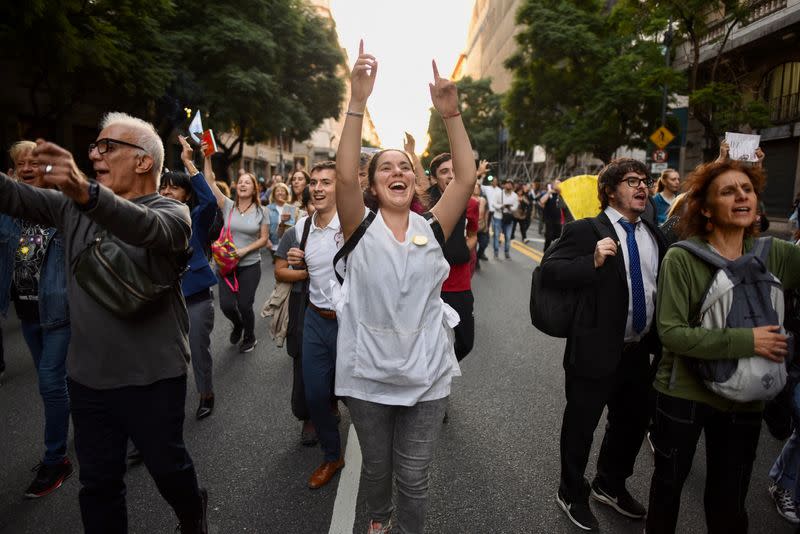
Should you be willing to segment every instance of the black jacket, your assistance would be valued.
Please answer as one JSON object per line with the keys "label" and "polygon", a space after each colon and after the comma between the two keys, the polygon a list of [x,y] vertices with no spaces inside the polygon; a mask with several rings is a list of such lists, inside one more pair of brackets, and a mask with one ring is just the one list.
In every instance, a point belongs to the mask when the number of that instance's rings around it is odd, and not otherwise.
{"label": "black jacket", "polygon": [[[622,353],[628,306],[628,285],[622,252],[607,258],[602,267],[595,269],[593,257],[596,244],[601,238],[610,237],[617,241],[617,235],[611,222],[604,212],[596,218],[604,232],[599,238],[588,219],[574,221],[565,225],[562,235],[555,248],[542,264],[543,283],[577,290],[579,302],[572,333],[567,340],[563,366],[567,372],[588,378],[604,378],[615,372]],[[660,230],[646,218],[641,219],[655,239],[658,247],[659,267],[666,250],[665,242]],[[643,341],[654,355],[661,351],[654,322]]]}

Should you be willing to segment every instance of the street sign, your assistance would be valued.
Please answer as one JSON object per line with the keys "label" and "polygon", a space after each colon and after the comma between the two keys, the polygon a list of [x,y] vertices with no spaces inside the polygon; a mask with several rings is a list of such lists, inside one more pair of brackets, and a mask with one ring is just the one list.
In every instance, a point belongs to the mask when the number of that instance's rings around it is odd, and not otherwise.
{"label": "street sign", "polygon": [[666,151],[660,149],[654,151],[652,157],[655,163],[665,163],[667,160],[667,155]]}
{"label": "street sign", "polygon": [[675,137],[665,126],[661,126],[650,136],[650,140],[660,149],[662,149],[668,145]]}
{"label": "street sign", "polygon": [[666,163],[652,163],[651,166],[651,173],[654,174],[659,174],[666,170],[668,168],[668,164]]}

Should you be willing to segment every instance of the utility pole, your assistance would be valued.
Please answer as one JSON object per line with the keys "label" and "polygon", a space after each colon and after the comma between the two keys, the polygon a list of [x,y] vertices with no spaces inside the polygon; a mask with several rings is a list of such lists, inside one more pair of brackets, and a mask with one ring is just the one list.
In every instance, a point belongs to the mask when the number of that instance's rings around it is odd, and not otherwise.
{"label": "utility pole", "polygon": [[283,175],[284,170],[283,151],[283,128],[281,128],[279,132],[279,159],[278,174]]}
{"label": "utility pole", "polygon": [[[668,24],[668,28],[664,38],[664,49],[665,65],[668,69],[670,66],[670,49],[673,36],[672,29],[672,21],[670,17]],[[668,93],[668,86],[666,81],[663,86],[661,117],[661,126],[666,126],[666,117]]]}

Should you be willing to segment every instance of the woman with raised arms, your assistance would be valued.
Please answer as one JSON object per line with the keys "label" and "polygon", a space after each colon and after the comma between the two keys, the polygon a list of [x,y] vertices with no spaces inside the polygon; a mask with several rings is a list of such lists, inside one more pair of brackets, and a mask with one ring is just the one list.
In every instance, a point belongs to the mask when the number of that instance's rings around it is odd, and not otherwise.
{"label": "woman with raised arms", "polygon": [[368,168],[368,191],[378,199],[376,212],[366,209],[358,177],[363,113],[375,82],[379,62],[371,55],[364,53],[362,40],[351,76],[351,97],[337,155],[337,207],[345,240],[346,266],[342,287],[335,288],[334,297],[339,325],[335,387],[336,396],[347,397],[347,405],[360,442],[363,458],[363,475],[370,534],[387,533],[391,527],[393,477],[398,485],[396,524],[392,532],[423,533],[427,506],[429,470],[447,405],[452,377],[461,375],[454,352],[452,327],[458,323],[458,314],[440,299],[441,287],[450,270],[441,248],[465,209],[477,178],[471,145],[459,112],[459,100],[454,82],[440,77],[434,61],[430,92],[433,104],[444,120],[449,138],[455,176],[437,204],[422,216],[410,211],[415,194],[415,171],[409,156],[401,150],[391,149],[374,153]]}

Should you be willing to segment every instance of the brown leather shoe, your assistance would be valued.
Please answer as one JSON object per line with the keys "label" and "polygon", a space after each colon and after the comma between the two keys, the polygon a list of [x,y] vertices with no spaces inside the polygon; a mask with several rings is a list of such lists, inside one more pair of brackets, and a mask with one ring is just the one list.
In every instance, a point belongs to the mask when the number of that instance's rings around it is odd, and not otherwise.
{"label": "brown leather shoe", "polygon": [[316,469],[309,479],[308,485],[310,489],[317,489],[328,483],[333,477],[344,465],[344,459],[342,458],[335,461],[325,462]]}

